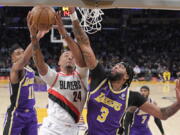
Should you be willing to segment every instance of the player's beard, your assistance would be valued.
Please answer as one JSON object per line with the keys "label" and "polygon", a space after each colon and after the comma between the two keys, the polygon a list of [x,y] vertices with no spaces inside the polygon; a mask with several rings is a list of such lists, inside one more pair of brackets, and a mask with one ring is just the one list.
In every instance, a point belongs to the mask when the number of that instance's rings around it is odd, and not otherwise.
{"label": "player's beard", "polygon": [[111,81],[118,81],[122,79],[124,75],[123,73],[119,73],[117,72],[113,74],[114,73],[109,72],[108,75],[108,79]]}
{"label": "player's beard", "polygon": [[70,65],[66,65],[66,69],[69,71],[72,71],[76,68],[74,66]]}

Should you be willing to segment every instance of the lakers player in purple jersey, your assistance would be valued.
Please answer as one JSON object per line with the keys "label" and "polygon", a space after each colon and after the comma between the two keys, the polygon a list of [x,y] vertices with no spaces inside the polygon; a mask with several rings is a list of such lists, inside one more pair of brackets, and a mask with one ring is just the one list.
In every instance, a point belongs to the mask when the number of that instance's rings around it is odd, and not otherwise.
{"label": "lakers player in purple jersey", "polygon": [[3,135],[37,135],[37,121],[35,109],[34,110],[35,101],[33,89],[36,82],[37,81],[42,83],[42,81],[38,79],[40,78],[35,77],[35,74],[33,70],[29,67],[27,65],[32,55],[32,44],[33,44],[39,40],[43,35],[40,31],[38,35],[37,34],[37,30],[30,24],[31,18],[32,18],[30,13],[29,13],[27,18],[29,31],[32,36],[37,35],[37,38],[31,38],[31,42],[26,49],[27,50],[23,50],[20,46],[16,45],[14,45],[11,49],[11,57],[13,65],[12,66],[10,73],[10,101],[11,103],[7,111],[6,117],[4,123],[4,128]]}
{"label": "lakers player in purple jersey", "polygon": [[[148,123],[149,120],[151,115],[147,113],[144,112],[138,108],[134,107],[129,107],[127,113],[126,113],[124,122],[125,134],[123,135],[140,135],[138,134],[145,135],[152,135],[152,134],[149,128]],[[148,86],[142,86],[140,89],[140,93],[146,98],[148,102],[155,104],[156,104],[150,97],[149,99],[150,90]],[[164,135],[164,132],[163,127],[161,122],[159,118],[154,117],[154,120],[162,135]]]}
{"label": "lakers player in purple jersey", "polygon": [[[88,37],[83,31],[80,27],[80,25],[77,25],[78,29],[75,32],[75,36],[77,37],[77,41],[81,42],[83,41],[87,44],[81,44],[79,45],[87,67],[91,70],[91,75],[90,92],[88,101],[87,105],[88,109],[87,117],[88,123],[88,135],[116,135],[119,131],[120,122],[125,111],[128,106],[134,106],[138,107],[145,112],[146,112],[161,119],[166,119],[171,116],[175,113],[180,109],[180,79],[176,83],[176,93],[177,101],[170,106],[169,107],[161,108],[153,104],[148,102],[144,97],[137,92],[129,91],[128,88],[130,86],[133,76],[133,71],[131,66],[126,62],[121,62],[114,65],[109,74],[105,71],[104,67],[100,64],[96,58],[94,53],[90,45],[90,42]],[[79,20],[75,20],[77,24],[79,24]]]}

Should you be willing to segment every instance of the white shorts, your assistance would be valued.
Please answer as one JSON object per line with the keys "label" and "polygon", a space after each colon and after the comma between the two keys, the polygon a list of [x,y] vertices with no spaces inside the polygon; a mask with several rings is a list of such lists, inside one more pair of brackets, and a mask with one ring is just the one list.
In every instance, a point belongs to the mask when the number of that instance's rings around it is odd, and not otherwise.
{"label": "white shorts", "polygon": [[78,125],[74,124],[66,123],[64,122],[60,122],[51,118],[48,118],[48,117],[44,119],[43,122],[42,126],[40,128],[39,135],[78,135],[79,131]]}

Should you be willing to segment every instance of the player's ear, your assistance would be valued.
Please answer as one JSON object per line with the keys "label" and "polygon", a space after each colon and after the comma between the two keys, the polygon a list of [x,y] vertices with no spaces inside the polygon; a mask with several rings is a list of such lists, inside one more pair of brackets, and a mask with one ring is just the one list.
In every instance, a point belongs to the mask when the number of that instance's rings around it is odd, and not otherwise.
{"label": "player's ear", "polygon": [[128,80],[129,79],[129,75],[127,74],[125,74],[125,79]]}

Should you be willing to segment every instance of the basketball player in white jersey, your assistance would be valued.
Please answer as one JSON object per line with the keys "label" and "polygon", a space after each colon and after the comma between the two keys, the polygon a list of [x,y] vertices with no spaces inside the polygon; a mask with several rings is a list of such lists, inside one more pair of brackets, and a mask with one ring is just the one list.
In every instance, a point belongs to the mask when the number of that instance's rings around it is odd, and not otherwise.
{"label": "basketball player in white jersey", "polygon": [[48,99],[49,103],[48,108],[48,116],[44,120],[41,128],[40,129],[40,135],[78,135],[78,127],[76,123],[78,123],[82,109],[86,100],[87,90],[87,85],[89,72],[87,68],[79,68],[85,66],[83,59],[78,46],[76,42],[68,35],[64,27],[59,12],[56,15],[56,23],[59,27],[57,29],[67,43],[70,50],[66,51],[62,53],[59,59],[58,65],[60,66],[60,73],[53,70],[45,63],[42,52],[41,52],[39,44],[33,44],[33,57],[35,64],[42,79],[46,82],[49,87],[48,92]]}

